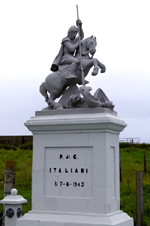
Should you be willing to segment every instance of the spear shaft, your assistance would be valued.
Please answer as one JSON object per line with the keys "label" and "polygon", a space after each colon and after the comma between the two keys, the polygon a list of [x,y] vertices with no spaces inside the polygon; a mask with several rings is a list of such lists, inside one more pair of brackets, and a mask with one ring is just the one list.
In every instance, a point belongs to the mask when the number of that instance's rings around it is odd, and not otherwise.
{"label": "spear shaft", "polygon": [[[80,26],[78,23],[78,27],[79,39],[79,46],[80,60],[81,72],[81,76],[82,84],[85,85],[84,73],[83,68],[83,63],[81,49],[81,39],[80,30]],[[78,9],[78,5],[76,5],[77,11],[77,18],[79,21],[79,14]]]}

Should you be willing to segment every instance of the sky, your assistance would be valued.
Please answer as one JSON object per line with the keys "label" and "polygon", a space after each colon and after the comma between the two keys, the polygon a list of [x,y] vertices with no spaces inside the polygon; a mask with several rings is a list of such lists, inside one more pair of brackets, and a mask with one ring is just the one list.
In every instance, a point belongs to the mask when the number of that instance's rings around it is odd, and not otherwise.
{"label": "sky", "polygon": [[150,123],[150,68],[149,64],[150,56],[150,33],[149,24],[150,20],[149,5],[149,0],[94,0],[90,1],[80,0],[39,0],[0,0],[0,26],[1,30],[0,41],[0,122],[0,135],[31,135],[30,131],[24,126],[25,122],[35,115],[35,111],[39,111],[47,106],[43,97],[39,92],[39,87],[46,77],[50,73],[50,67],[60,48],[61,40],[67,36],[67,32],[70,26],[75,25],[77,17],[76,6],[78,4],[79,12],[79,17],[82,21],[85,38],[94,35],[97,39],[97,51],[94,57],[98,59],[106,66],[106,72],[102,74],[100,73],[96,76],[92,76],[90,71],[86,79],[90,82],[88,86],[92,87],[92,95],[100,87],[115,105],[115,110],[120,118],[126,122],[127,126],[120,135],[120,138],[130,138],[139,137],[141,142],[150,143],[150,135],[149,131]]}

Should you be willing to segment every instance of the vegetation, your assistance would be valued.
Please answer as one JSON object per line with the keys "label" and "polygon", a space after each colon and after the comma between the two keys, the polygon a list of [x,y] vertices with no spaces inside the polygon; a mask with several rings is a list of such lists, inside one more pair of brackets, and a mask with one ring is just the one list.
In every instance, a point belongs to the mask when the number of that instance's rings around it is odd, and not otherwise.
{"label": "vegetation", "polygon": [[[121,209],[132,217],[134,218],[135,226],[136,224],[136,170],[141,169],[143,173],[143,181],[144,215],[144,226],[150,226],[150,145],[141,144],[137,145],[126,144],[126,145],[121,144],[120,147],[121,147],[120,152],[121,157],[122,175],[122,180],[120,186]],[[15,148],[1,147],[0,152],[0,200],[3,199],[4,183],[4,178],[5,162],[7,161],[14,160],[16,163],[16,187],[18,191],[18,194],[23,196],[24,198],[28,200],[27,204],[23,204],[23,213],[28,212],[31,208],[31,178],[32,156],[32,143],[28,143]],[[144,172],[144,148],[146,149],[147,165],[147,173]],[[2,211],[2,205],[0,205],[0,214]]]}
{"label": "vegetation", "polygon": [[123,148],[129,148],[133,147],[135,148],[131,150],[136,150],[137,148],[142,149],[144,148],[149,149],[150,148],[150,144],[144,143],[138,143],[134,144],[128,143],[120,143],[120,148],[123,149],[121,148],[125,149]]}
{"label": "vegetation", "polygon": [[132,147],[130,144],[130,147],[121,148],[120,155],[121,153],[121,159],[122,177],[122,181],[120,184],[120,198],[121,204],[120,208],[130,216],[134,218],[135,226],[136,224],[136,171],[137,169],[141,169],[143,174],[143,199],[144,207],[143,205],[144,211],[144,226],[150,226],[150,148],[148,145],[146,151],[147,166],[147,170],[148,171],[144,172],[144,150],[133,145]]}
{"label": "vegetation", "polygon": [[27,142],[27,143],[19,145],[20,150],[21,149],[28,150],[33,150],[33,142]]}
{"label": "vegetation", "polygon": [[[15,161],[16,169],[16,174],[15,179],[16,183],[15,187],[16,187],[18,191],[18,195],[22,195],[24,198],[28,200],[27,204],[23,204],[23,212],[29,212],[27,211],[31,210],[31,183],[32,159],[32,150],[25,150],[18,148],[14,149],[16,150],[11,149],[11,150],[2,148],[4,149],[0,149],[0,200],[4,199],[3,198],[4,192],[4,182],[5,162],[8,161]],[[1,204],[0,206],[0,214],[2,211],[3,206]]]}
{"label": "vegetation", "polygon": [[17,147],[13,146],[14,145],[5,144],[1,144],[0,147],[0,149],[11,150],[17,150]]}

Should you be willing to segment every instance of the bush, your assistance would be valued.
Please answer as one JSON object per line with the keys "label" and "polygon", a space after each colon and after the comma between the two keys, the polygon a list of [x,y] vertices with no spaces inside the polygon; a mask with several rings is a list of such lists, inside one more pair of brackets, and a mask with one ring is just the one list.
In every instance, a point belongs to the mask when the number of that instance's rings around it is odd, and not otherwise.
{"label": "bush", "polygon": [[134,147],[134,148],[145,149],[143,148],[147,149],[150,149],[150,144],[142,143],[138,143],[134,144],[133,142],[133,144],[129,143],[119,143],[120,148],[123,148],[121,149],[125,148],[129,148]]}
{"label": "bush", "polygon": [[19,145],[20,150],[21,149],[28,150],[33,150],[33,142],[27,142],[27,143]]}
{"label": "bush", "polygon": [[13,146],[14,145],[5,144],[1,144],[0,147],[0,149],[12,150],[16,151],[14,150],[17,150],[17,147]]}

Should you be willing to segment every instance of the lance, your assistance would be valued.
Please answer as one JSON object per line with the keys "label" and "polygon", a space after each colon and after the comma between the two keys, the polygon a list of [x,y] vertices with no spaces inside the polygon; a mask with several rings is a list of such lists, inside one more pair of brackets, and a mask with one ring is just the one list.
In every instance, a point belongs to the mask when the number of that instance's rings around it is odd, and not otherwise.
{"label": "lance", "polygon": [[[78,27],[79,39],[79,46],[80,60],[81,72],[81,76],[82,84],[85,85],[84,73],[83,68],[83,63],[81,49],[81,39],[80,30],[80,26],[78,23]],[[79,14],[78,9],[78,5],[76,5],[77,11],[77,18],[79,21]]]}

